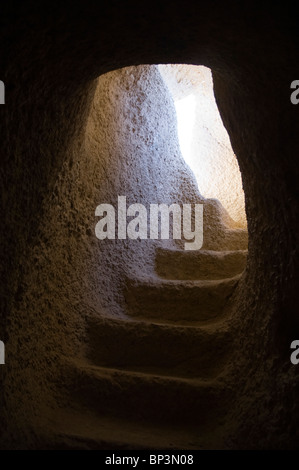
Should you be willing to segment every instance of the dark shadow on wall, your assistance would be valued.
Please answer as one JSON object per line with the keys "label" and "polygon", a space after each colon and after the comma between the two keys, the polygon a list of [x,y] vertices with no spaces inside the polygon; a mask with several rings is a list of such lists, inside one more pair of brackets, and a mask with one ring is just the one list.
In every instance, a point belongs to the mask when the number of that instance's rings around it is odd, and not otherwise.
{"label": "dark shadow on wall", "polygon": [[[81,310],[71,307],[74,323],[64,316],[64,307],[69,304],[69,291],[60,310],[51,309],[51,295],[64,295],[53,274],[51,287],[40,293],[50,304],[47,312],[38,304],[36,289],[42,279],[47,278],[47,258],[38,261],[32,256],[35,246],[47,246],[48,241],[41,222],[47,213],[56,182],[64,166],[71,166],[84,152],[84,132],[95,87],[94,79],[101,74],[120,67],[148,63],[191,63],[212,68],[216,101],[239,162],[244,184],[249,236],[249,253],[246,276],[238,291],[238,311],[234,317],[241,356],[236,361],[236,370],[240,375],[240,393],[233,412],[239,430],[232,446],[239,448],[297,447],[298,406],[294,399],[298,381],[288,359],[289,345],[298,326],[298,293],[296,275],[298,268],[298,201],[297,196],[299,136],[297,131],[299,122],[298,111],[290,102],[290,82],[299,77],[298,54],[298,37],[292,12],[285,6],[261,7],[258,2],[238,3],[234,1],[209,3],[193,1],[184,9],[180,2],[166,1],[160,5],[136,2],[108,2],[104,5],[91,1],[59,5],[25,2],[19,7],[4,5],[1,17],[1,78],[6,86],[6,104],[0,108],[2,123],[1,152],[1,237],[2,249],[1,272],[1,340],[7,341],[7,357],[12,359],[1,371],[1,408],[3,416],[3,442],[10,444],[21,441],[25,447],[35,447],[36,441],[24,424],[33,412],[29,405],[40,395],[39,406],[45,401],[50,401],[51,387],[59,356],[71,354],[72,346],[61,346],[66,334],[73,335]],[[20,316],[19,307],[26,299],[27,310]],[[66,195],[68,182],[66,176],[62,183]],[[74,274],[80,284],[80,273]],[[249,386],[250,399],[245,398]],[[76,224],[75,210],[72,222]],[[22,330],[22,343],[18,338]],[[71,261],[66,271],[71,270]]]}

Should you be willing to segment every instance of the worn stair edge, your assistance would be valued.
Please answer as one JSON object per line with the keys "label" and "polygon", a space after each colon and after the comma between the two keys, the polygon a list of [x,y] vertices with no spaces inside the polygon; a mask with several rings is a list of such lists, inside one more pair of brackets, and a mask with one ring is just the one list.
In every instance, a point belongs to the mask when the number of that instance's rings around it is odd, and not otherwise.
{"label": "worn stair edge", "polygon": [[44,437],[44,427],[34,426],[39,436],[38,448],[45,450],[159,450],[167,449],[172,450],[195,450],[224,449],[225,445],[223,441],[223,421],[219,418],[218,423],[214,423],[203,431],[196,425],[184,427],[180,424],[174,424],[170,426],[165,423],[159,423],[159,425],[139,423],[125,419],[101,416],[86,409],[70,409],[57,409],[45,414],[44,419],[46,423],[47,433]]}
{"label": "worn stair edge", "polygon": [[[144,370],[148,372],[173,376],[178,375],[182,377],[213,377],[221,373],[232,350],[233,340],[229,329],[222,324],[203,327],[188,327],[172,325],[161,325],[135,321],[131,322],[122,320],[118,321],[111,320],[89,319],[87,330],[89,341],[87,356],[95,365],[140,371]],[[215,352],[215,344],[217,348],[217,361],[214,360]]]}
{"label": "worn stair edge", "polygon": [[200,250],[198,251],[186,251],[160,247],[156,249],[155,268],[158,275],[165,279],[176,280],[219,280],[233,277],[241,272],[245,269],[247,258],[247,250],[225,251]]}

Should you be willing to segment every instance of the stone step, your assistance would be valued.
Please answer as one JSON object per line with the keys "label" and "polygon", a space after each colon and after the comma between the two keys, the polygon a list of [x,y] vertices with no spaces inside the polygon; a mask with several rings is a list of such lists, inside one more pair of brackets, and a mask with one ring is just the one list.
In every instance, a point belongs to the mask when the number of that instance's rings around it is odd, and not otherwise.
{"label": "stone step", "polygon": [[213,228],[212,230],[204,230],[204,235],[203,246],[202,248],[206,250],[224,251],[247,250],[248,246],[248,233],[246,229],[223,229],[218,231]]}
{"label": "stone step", "polygon": [[137,422],[189,424],[194,422],[194,416],[197,416],[197,424],[201,426],[206,424],[217,416],[220,410],[224,409],[231,397],[231,391],[226,385],[224,380],[217,379],[212,380],[190,379],[149,374],[95,366],[85,362],[80,363],[74,362],[64,372],[65,380],[67,380],[73,397],[76,396],[80,405],[86,407],[101,415],[129,419]]}
{"label": "stone step", "polygon": [[167,321],[174,322],[205,322],[214,321],[221,318],[225,313],[225,307],[229,298],[232,294],[241,276],[239,275],[233,278],[222,280],[180,281],[174,280],[163,280],[157,277],[152,277],[137,279],[127,279],[125,292],[125,296],[128,314],[132,316],[149,319],[155,319],[155,321],[163,322]]}
{"label": "stone step", "polygon": [[65,409],[50,410],[47,420],[47,431],[44,436],[44,426],[39,431],[40,448],[44,449],[59,450],[148,450],[154,451],[167,449],[171,450],[196,450],[221,449],[225,448],[222,429],[223,425],[220,419],[216,420],[203,432],[197,424],[185,426],[173,424],[161,423],[157,425],[149,423],[140,423],[118,417],[101,416],[89,410],[78,410],[70,407]]}
{"label": "stone step", "polygon": [[88,339],[88,359],[96,365],[138,371],[145,371],[152,374],[187,377],[200,377],[204,378],[213,377],[219,374],[225,369],[226,361],[231,353],[233,342],[229,329],[225,322],[198,327],[158,324],[139,321],[131,321],[93,318],[88,321],[87,329]]}
{"label": "stone step", "polygon": [[227,251],[213,251],[207,250],[191,251],[187,251],[164,248],[158,248],[156,251],[156,261],[155,268],[158,275],[163,278],[174,280],[194,280],[198,279],[205,280],[217,280],[234,277],[235,275],[239,274],[245,269],[247,257],[247,250]]}

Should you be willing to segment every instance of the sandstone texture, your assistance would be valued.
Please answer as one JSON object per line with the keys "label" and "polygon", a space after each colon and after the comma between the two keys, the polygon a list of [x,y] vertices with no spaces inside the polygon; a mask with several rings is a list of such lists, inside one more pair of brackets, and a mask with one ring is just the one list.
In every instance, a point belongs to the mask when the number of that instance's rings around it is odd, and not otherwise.
{"label": "sandstone texture", "polygon": [[[255,2],[216,1],[212,3],[193,0],[185,5],[175,0],[156,4],[136,1],[37,3],[29,0],[17,6],[3,5],[0,21],[1,80],[5,83],[5,105],[0,105],[1,133],[1,298],[0,339],[6,346],[6,364],[0,366],[0,444],[2,449],[216,449],[298,449],[298,367],[290,363],[290,345],[298,333],[298,189],[299,111],[290,101],[290,83],[299,77],[297,21],[289,6],[275,3],[270,8]],[[206,197],[180,154],[173,101],[156,64],[202,65],[211,69],[216,103],[239,164],[244,192],[248,231],[239,227],[219,201]],[[102,203],[116,204],[118,195],[126,195],[129,203],[204,203],[204,243],[201,254],[184,252],[182,241],[98,240],[95,236],[95,207]]]}

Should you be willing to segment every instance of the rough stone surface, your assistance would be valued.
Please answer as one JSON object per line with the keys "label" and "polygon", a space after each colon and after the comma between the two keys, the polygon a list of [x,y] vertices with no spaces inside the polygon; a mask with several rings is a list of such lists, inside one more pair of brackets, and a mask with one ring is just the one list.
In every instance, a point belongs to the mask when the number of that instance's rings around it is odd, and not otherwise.
{"label": "rough stone surface", "polygon": [[[230,362],[229,383],[235,393],[222,401],[226,414],[225,426],[220,437],[213,425],[200,448],[213,448],[219,444],[226,448],[298,448],[298,369],[290,364],[290,345],[298,328],[298,184],[299,120],[298,109],[290,103],[290,82],[299,77],[297,21],[289,6],[276,3],[269,7],[258,2],[188,2],[188,9],[175,0],[150,4],[132,1],[97,3],[86,0],[82,2],[47,3],[24,2],[19,6],[4,4],[1,13],[1,79],[5,84],[6,104],[1,106],[1,312],[0,337],[6,344],[7,364],[1,368],[1,444],[3,448],[83,447],[96,448],[105,430],[111,438],[100,441],[108,449],[117,446],[153,448],[160,442],[163,449],[166,434],[176,446],[184,448],[190,440],[175,430],[152,424],[147,428],[124,420],[107,420],[103,415],[101,428],[93,411],[68,410],[68,395],[79,372],[67,365],[70,358],[80,360],[88,354],[88,319],[101,316],[103,300],[110,295],[102,274],[115,258],[105,258],[93,234],[95,207],[110,188],[101,166],[97,144],[89,137],[97,77],[118,68],[142,64],[181,63],[204,65],[212,69],[216,101],[239,163],[244,188],[249,238],[248,260],[245,273],[231,299],[230,346],[234,352]],[[118,306],[112,291],[110,305],[116,319]],[[197,394],[186,385],[189,395],[195,399]],[[90,427],[94,430],[93,438],[86,439]],[[119,148],[118,163],[124,150]],[[189,177],[181,183],[183,191]],[[89,384],[100,383],[91,377]],[[144,380],[139,390],[147,389]],[[136,444],[136,434],[142,436]]]}

